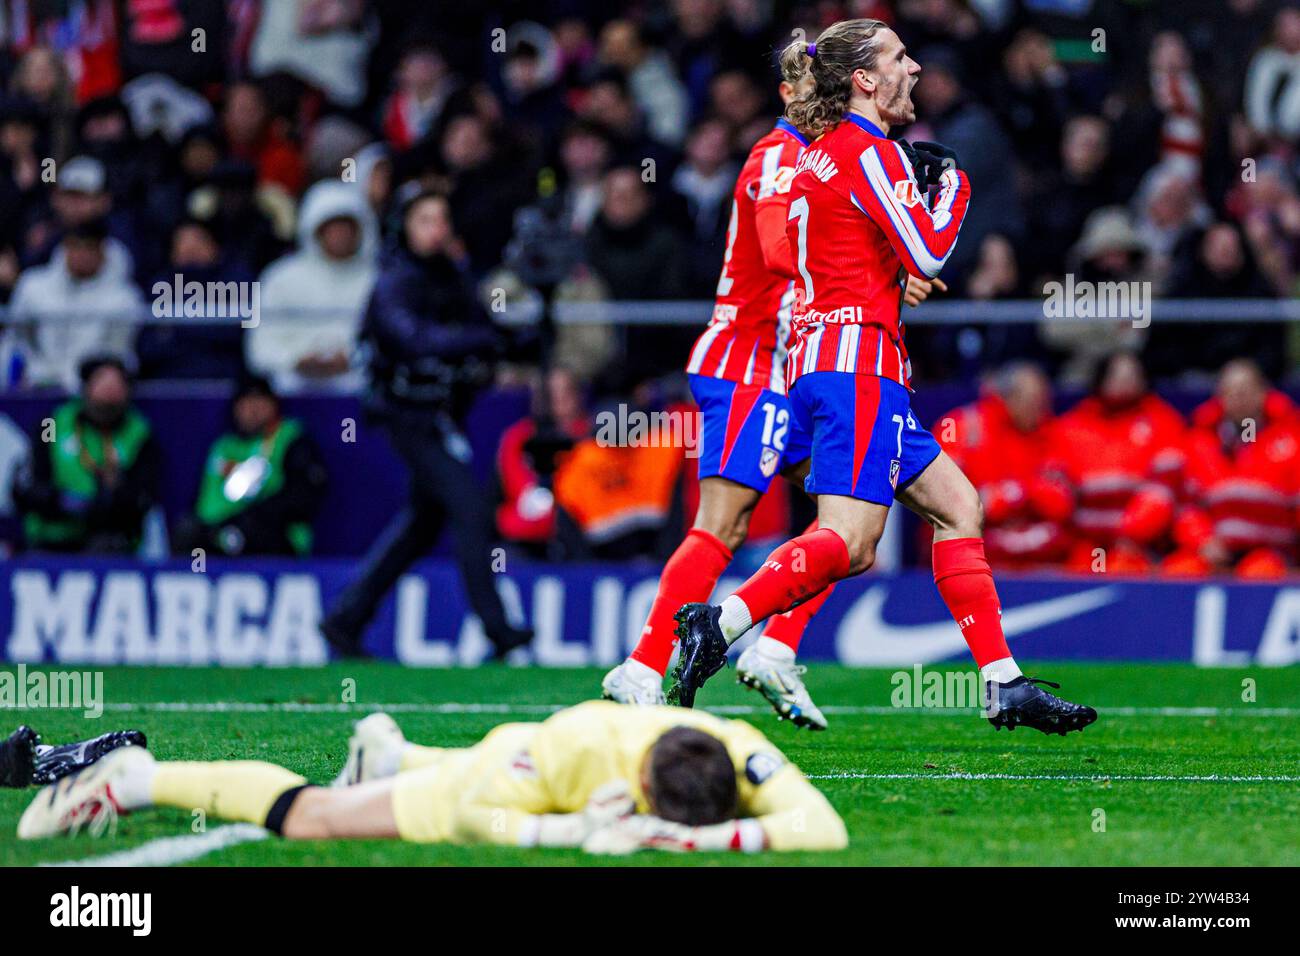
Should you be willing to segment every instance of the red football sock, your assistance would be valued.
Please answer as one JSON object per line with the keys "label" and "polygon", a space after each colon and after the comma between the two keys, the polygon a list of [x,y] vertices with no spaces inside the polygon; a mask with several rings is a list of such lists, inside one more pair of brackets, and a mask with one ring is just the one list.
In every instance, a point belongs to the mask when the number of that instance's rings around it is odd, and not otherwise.
{"label": "red football sock", "polygon": [[775,615],[769,619],[762,636],[774,639],[786,645],[797,653],[801,639],[811,619],[822,607],[836,586],[831,584],[818,594],[787,612]]}
{"label": "red football sock", "polygon": [[[820,593],[789,611],[775,615],[770,618],[763,632],[763,636],[779,641],[797,653],[800,642],[810,620],[826,602],[834,588],[833,583]],[[818,530],[819,524],[815,519],[805,530],[805,534]]]}
{"label": "red football sock", "polygon": [[959,538],[933,541],[932,560],[934,578],[940,594],[961,631],[979,667],[983,667],[993,661],[1011,657],[1001,626],[1001,609],[990,567],[986,559],[982,538]]}
{"label": "red football sock", "polygon": [[683,604],[706,601],[733,557],[732,553],[717,537],[705,530],[693,528],[666,563],[661,575],[657,594],[639,641],[630,656],[664,675],[676,644],[674,614]]}
{"label": "red football sock", "polygon": [[838,534],[829,529],[820,529],[792,539],[772,552],[767,560],[734,594],[749,609],[751,622],[757,623],[773,615],[787,611],[800,602],[816,596],[830,585],[848,575],[850,559],[847,547]]}

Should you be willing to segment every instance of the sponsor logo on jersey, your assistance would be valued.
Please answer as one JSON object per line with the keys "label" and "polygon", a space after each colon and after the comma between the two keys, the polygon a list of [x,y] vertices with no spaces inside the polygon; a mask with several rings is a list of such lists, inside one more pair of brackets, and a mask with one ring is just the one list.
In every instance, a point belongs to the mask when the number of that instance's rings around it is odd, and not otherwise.
{"label": "sponsor logo on jersey", "polygon": [[760,470],[764,477],[770,478],[775,474],[780,458],[780,453],[771,448],[764,448],[761,455],[760,462]]}
{"label": "sponsor logo on jersey", "polygon": [[910,208],[916,205],[920,202],[920,195],[916,183],[909,179],[903,181],[897,182],[894,187],[896,199],[905,206]]}

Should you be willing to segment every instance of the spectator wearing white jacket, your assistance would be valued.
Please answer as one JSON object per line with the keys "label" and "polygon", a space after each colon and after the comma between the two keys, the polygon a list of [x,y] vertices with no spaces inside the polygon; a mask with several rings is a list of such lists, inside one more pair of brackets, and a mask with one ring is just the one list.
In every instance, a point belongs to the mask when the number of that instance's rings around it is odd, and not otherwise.
{"label": "spectator wearing white jacket", "polygon": [[113,355],[132,365],[131,343],[145,307],[143,296],[131,280],[129,258],[119,244],[109,239],[107,221],[98,219],[70,228],[48,263],[27,269],[19,276],[10,305],[11,326],[4,338],[3,367],[9,372],[22,364],[21,384],[28,386],[60,386],[70,391],[77,390],[81,361],[92,355]]}
{"label": "spectator wearing white jacket", "polygon": [[310,388],[345,389],[360,386],[362,378],[353,360],[360,321],[376,277],[377,226],[363,190],[354,185],[334,180],[319,182],[306,192],[299,211],[297,250],[271,263],[259,277],[260,319],[245,338],[248,367],[272,379],[278,392],[290,392]]}

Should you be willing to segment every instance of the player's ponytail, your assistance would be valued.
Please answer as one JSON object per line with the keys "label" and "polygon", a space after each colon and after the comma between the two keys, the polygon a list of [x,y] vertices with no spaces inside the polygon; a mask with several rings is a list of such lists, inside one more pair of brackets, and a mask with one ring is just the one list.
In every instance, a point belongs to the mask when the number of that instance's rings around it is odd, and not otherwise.
{"label": "player's ponytail", "polygon": [[828,28],[812,43],[793,42],[783,50],[780,60],[783,78],[795,83],[789,74],[798,68],[797,78],[809,71],[815,83],[811,88],[795,96],[786,108],[786,117],[800,130],[814,137],[836,126],[848,112],[852,91],[852,74],[858,69],[869,70],[874,68],[879,49],[878,33],[888,26],[878,19],[854,19],[837,22]]}

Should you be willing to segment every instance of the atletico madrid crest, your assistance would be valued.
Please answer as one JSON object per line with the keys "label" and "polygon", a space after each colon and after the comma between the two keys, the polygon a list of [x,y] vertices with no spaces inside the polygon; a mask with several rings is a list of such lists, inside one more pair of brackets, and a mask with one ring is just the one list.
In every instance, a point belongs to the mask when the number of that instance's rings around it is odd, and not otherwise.
{"label": "atletico madrid crest", "polygon": [[760,460],[760,470],[764,477],[771,478],[775,473],[779,462],[780,456],[778,452],[771,448],[764,448]]}

